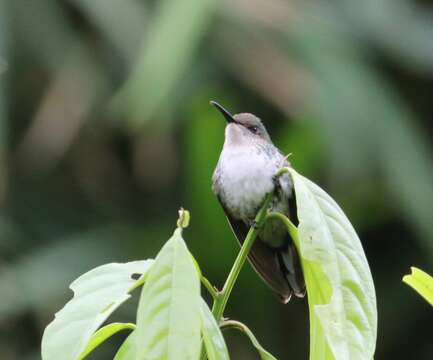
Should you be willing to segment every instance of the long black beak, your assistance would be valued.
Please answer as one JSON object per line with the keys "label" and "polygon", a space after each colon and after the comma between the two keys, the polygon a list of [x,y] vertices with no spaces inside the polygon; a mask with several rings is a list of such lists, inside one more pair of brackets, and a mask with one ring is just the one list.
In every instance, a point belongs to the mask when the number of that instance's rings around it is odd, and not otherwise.
{"label": "long black beak", "polygon": [[216,102],[214,101],[210,101],[210,104],[217,108],[225,118],[228,123],[236,122],[235,121],[235,120],[231,114],[226,109]]}

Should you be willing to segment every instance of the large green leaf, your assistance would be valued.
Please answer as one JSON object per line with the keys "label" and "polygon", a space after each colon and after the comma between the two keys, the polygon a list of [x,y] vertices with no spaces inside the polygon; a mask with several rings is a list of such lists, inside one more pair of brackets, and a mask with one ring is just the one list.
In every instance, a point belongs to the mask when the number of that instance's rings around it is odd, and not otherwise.
{"label": "large green leaf", "polygon": [[311,334],[310,359],[365,359],[372,360],[375,350],[377,327],[377,316],[375,290],[369,267],[360,241],[350,222],[335,201],[317,185],[291,169],[291,173],[294,183],[297,205],[297,213],[299,221],[297,245],[299,249],[307,287],[310,315],[310,330]]}
{"label": "large green leaf", "polygon": [[137,360],[191,360],[198,359],[200,351],[200,330],[201,326],[200,311],[200,280],[190,254],[181,236],[181,229],[177,229],[172,237],[164,246],[159,253],[146,279],[146,283],[143,288],[137,312],[136,345]]}
{"label": "large green leaf", "polygon": [[93,269],[76,279],[70,286],[74,293],[74,297],[55,315],[55,319],[46,327],[42,340],[42,360],[74,360],[79,358],[89,342],[93,334],[115,309],[130,297],[129,291],[142,281],[132,279],[132,274],[145,274],[152,265],[153,259],[143,261],[136,261],[123,264],[117,263],[106,264]]}
{"label": "large green leaf", "polygon": [[410,286],[416,291],[427,301],[433,306],[433,279],[430,275],[419,269],[415,267],[411,267],[411,274],[403,276],[403,281]]}
{"label": "large green leaf", "polygon": [[208,359],[211,360],[229,360],[229,356],[226,344],[224,338],[218,325],[214,317],[205,301],[201,298],[202,306],[201,312],[202,320],[202,333]]}
{"label": "large green leaf", "polygon": [[79,360],[82,360],[96,348],[113,335],[120,331],[130,329],[128,330],[135,329],[135,324],[129,323],[111,323],[111,324],[104,326],[94,333],[86,347],[79,357]]}

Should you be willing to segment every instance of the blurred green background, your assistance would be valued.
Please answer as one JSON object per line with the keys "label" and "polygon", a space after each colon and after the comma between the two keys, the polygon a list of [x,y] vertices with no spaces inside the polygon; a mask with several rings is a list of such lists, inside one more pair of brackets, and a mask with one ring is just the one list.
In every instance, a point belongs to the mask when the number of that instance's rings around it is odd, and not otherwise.
{"label": "blurred green background", "polygon": [[[212,172],[222,145],[224,121],[208,103],[213,98],[233,112],[253,112],[264,120],[276,145],[291,156],[294,167],[326,189],[342,206],[361,236],[376,284],[379,318],[377,359],[433,359],[432,308],[400,280],[413,264],[433,274],[433,169],[432,165],[433,59],[433,11],[432,2],[403,0],[321,0],[299,1],[269,0],[153,0],[0,1],[0,359],[39,359],[40,340],[45,326],[72,294],[67,285],[81,273],[101,264],[153,257],[172,232],[180,205],[190,210],[193,218],[184,238],[209,279],[221,287],[239,248],[210,187]],[[307,359],[308,350],[308,314],[306,302],[295,298],[286,306],[281,305],[248,265],[242,272],[225,314],[248,324],[264,346],[280,359]],[[258,359],[245,337],[229,331],[226,335],[233,359]],[[120,334],[93,354],[90,359],[108,359],[123,338]],[[136,297],[115,315],[115,319],[133,322]]]}

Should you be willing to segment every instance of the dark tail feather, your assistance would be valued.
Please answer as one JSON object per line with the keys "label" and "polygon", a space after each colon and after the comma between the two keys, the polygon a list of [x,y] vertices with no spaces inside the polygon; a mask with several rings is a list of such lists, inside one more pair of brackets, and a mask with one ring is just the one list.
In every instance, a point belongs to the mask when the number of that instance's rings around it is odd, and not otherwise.
{"label": "dark tail feather", "polygon": [[304,297],[306,293],[306,288],[301,266],[298,253],[293,243],[294,242],[290,242],[286,251],[280,251],[278,255],[280,262],[285,274],[287,280],[294,293],[296,297]]}

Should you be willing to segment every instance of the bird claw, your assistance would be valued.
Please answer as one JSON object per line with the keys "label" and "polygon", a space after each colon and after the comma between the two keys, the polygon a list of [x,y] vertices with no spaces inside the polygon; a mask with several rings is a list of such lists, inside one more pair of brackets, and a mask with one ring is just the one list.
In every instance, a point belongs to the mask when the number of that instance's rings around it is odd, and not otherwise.
{"label": "bird claw", "polygon": [[254,230],[258,230],[259,229],[259,225],[256,220],[253,220],[251,224],[251,226]]}
{"label": "bird claw", "polygon": [[275,188],[279,188],[280,186],[279,179],[279,175],[273,175],[272,177],[272,181],[275,187]]}

